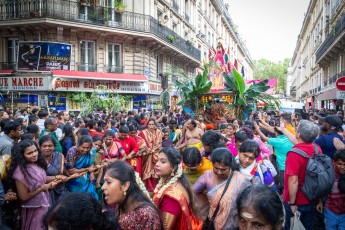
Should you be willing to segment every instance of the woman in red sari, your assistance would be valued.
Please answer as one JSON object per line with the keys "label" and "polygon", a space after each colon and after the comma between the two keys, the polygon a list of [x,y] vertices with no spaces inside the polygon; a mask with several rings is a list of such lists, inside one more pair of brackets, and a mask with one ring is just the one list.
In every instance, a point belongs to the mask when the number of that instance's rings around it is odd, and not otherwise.
{"label": "woman in red sari", "polygon": [[164,229],[167,230],[179,229],[184,230],[195,230],[202,229],[202,224],[203,222],[196,217],[196,209],[195,207],[193,193],[189,183],[183,171],[181,161],[180,153],[175,148],[163,148],[158,156],[158,162],[156,163],[155,170],[160,179],[160,180],[154,192],[153,201],[156,206],[160,211],[161,218],[163,222]]}
{"label": "woman in red sari", "polygon": [[103,138],[104,144],[104,153],[102,156],[102,160],[110,161],[114,161],[120,159],[122,159],[127,156],[121,144],[115,141],[114,140],[115,136],[115,132],[112,130],[107,130],[104,135],[104,140]]}
{"label": "woman in red sari", "polygon": [[129,131],[129,135],[133,137],[138,145],[139,149],[139,152],[131,160],[131,164],[135,171],[139,173],[140,177],[141,179],[143,175],[142,159],[142,157],[148,153],[146,144],[143,138],[139,136],[138,135],[137,127],[134,125],[128,125]]}
{"label": "woman in red sari", "polygon": [[148,122],[148,124],[147,128],[143,130],[139,133],[139,137],[143,138],[146,144],[147,148],[147,154],[143,156],[142,161],[143,159],[142,166],[142,174],[143,172],[142,178],[148,191],[153,192],[156,186],[157,182],[157,178],[158,178],[154,171],[154,167],[158,159],[158,155],[160,150],[162,146],[162,141],[163,133],[158,129],[154,120],[150,119]]}

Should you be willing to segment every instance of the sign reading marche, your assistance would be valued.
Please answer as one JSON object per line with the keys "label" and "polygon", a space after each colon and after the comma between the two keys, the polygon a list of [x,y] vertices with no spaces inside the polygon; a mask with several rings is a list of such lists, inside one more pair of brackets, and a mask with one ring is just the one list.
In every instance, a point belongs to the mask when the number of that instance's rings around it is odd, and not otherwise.
{"label": "sign reading marche", "polygon": [[336,88],[342,91],[345,91],[345,76],[341,76],[343,77],[339,77],[336,82]]}

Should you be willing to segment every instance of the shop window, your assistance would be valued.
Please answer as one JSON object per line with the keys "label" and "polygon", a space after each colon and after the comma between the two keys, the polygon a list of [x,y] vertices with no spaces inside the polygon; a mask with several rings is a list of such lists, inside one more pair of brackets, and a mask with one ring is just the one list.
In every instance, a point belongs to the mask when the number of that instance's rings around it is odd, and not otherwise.
{"label": "shop window", "polygon": [[107,72],[123,73],[123,70],[121,62],[122,58],[121,59],[122,53],[122,48],[120,44],[108,44],[108,61]]}
{"label": "shop window", "polygon": [[80,62],[78,66],[79,70],[82,71],[96,72],[97,71],[97,67],[95,61],[95,42],[91,41],[80,41]]}

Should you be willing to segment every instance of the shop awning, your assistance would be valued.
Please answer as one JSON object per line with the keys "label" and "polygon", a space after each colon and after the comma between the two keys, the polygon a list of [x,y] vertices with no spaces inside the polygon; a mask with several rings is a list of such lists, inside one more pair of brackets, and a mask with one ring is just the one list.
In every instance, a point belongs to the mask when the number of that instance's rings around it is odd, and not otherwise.
{"label": "shop awning", "polygon": [[334,89],[331,89],[321,93],[322,94],[317,95],[316,98],[318,101],[327,100],[331,100],[336,99],[336,93],[337,89],[336,88],[332,88]]}
{"label": "shop awning", "polygon": [[0,70],[0,75],[10,75],[16,71],[14,70]]}
{"label": "shop awning", "polygon": [[122,81],[131,82],[139,82],[148,81],[148,79],[145,75],[135,74],[119,74],[113,73],[93,72],[75,71],[57,70],[53,70],[52,73],[53,73],[53,77],[72,78],[77,79],[83,79],[104,80]]}

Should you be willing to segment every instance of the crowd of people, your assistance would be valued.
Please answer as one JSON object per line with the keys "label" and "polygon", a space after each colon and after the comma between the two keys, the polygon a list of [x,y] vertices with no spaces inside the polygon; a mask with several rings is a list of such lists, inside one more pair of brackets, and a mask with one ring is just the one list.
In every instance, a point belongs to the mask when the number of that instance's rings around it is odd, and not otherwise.
{"label": "crowd of people", "polygon": [[[0,229],[55,229],[60,230],[75,229],[191,229],[290,229],[291,218],[297,216],[305,229],[345,229],[345,130],[343,113],[323,110],[311,113],[286,113],[278,111],[254,111],[248,120],[242,120],[233,116],[224,115],[219,121],[212,120],[212,116],[199,115],[195,118],[180,111],[170,112],[138,110],[117,112],[100,109],[87,116],[60,111],[34,109],[29,112],[21,110],[11,115],[5,111],[0,112],[0,177],[0,202],[1,208]],[[314,168],[323,170],[316,179],[309,175]]]}

